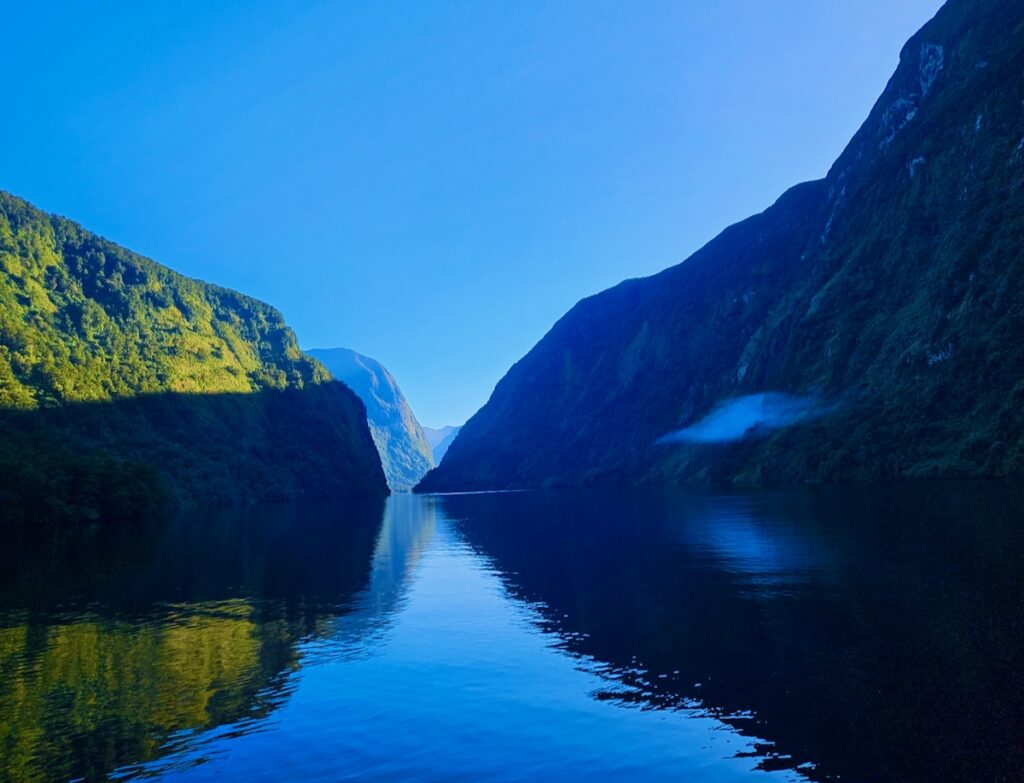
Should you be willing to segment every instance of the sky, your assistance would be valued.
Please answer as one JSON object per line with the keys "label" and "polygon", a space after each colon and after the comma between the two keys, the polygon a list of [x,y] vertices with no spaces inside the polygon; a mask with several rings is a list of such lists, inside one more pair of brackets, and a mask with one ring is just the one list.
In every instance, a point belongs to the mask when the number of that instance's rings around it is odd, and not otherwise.
{"label": "sky", "polygon": [[396,377],[422,424],[461,424],[486,401],[498,379],[580,298],[682,261],[723,228],[770,205],[789,185],[822,176],[862,122],[894,69],[904,41],[937,11],[939,0],[565,0],[245,1],[4,3],[6,63],[0,127],[0,187],[180,271],[264,299],[280,309],[305,348],[345,346],[381,360]]}

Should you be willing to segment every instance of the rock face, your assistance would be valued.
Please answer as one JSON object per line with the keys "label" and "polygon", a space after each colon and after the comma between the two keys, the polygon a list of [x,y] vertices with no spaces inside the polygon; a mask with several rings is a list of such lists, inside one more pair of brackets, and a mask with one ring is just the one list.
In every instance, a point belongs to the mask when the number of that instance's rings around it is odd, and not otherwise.
{"label": "rock face", "polygon": [[461,426],[450,425],[446,425],[437,429],[426,427],[423,428],[432,451],[433,461],[434,465],[439,465],[450,445],[461,430]]}
{"label": "rock face", "polygon": [[323,363],[335,378],[347,384],[360,398],[366,406],[371,434],[378,450],[390,488],[397,491],[407,490],[414,486],[434,464],[430,445],[425,434],[393,376],[383,365],[373,359],[346,348],[313,349],[308,352]]}
{"label": "rock face", "polygon": [[60,217],[49,216],[16,197],[0,192],[0,517],[32,521],[131,516],[163,506],[388,493],[384,477],[367,425],[364,406],[349,389],[333,380],[323,366],[300,351],[294,334],[274,308],[236,292],[193,280],[105,240]]}
{"label": "rock face", "polygon": [[[500,381],[488,402],[466,425],[444,460],[418,487],[425,491],[508,488],[566,484],[713,481],[754,482],[1023,474],[1024,461],[1024,4],[1007,0],[952,0],[903,47],[898,68],[867,119],[824,179],[795,186],[764,212],[725,230],[685,262],[650,278],[630,280],[580,302]],[[707,443],[664,436],[689,431],[737,399],[769,392],[809,401],[821,415],[798,417],[787,427],[751,427],[729,442]]]}

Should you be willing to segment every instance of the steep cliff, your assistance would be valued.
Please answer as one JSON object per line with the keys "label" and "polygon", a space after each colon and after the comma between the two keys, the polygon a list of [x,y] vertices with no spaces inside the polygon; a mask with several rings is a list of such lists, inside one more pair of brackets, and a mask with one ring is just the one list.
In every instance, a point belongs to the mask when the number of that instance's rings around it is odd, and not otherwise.
{"label": "steep cliff", "polygon": [[380,362],[346,348],[313,349],[308,352],[323,363],[334,376],[354,390],[366,406],[371,433],[378,450],[389,486],[394,490],[407,490],[417,483],[434,464],[431,449],[424,432],[393,376]]}
{"label": "steep cliff", "polygon": [[[487,404],[465,425],[441,466],[428,475],[418,489],[433,491],[596,483],[866,479],[907,476],[1024,474],[1024,99],[1024,5],[1006,0],[952,0],[903,47],[898,68],[866,121],[824,179],[795,186],[766,211],[727,229],[683,263],[650,278],[631,280],[579,303],[500,381]],[[805,402],[812,415],[794,416],[789,427],[758,420],[727,442],[705,443],[685,435],[731,399],[783,392]]]}

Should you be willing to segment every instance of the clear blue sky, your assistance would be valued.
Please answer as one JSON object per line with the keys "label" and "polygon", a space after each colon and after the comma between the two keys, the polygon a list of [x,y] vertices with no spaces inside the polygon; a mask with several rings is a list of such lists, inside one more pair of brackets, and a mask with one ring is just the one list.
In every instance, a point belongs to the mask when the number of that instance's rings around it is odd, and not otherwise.
{"label": "clear blue sky", "polygon": [[902,43],[939,8],[938,0],[622,0],[331,2],[10,2],[5,9],[5,72],[0,129],[0,186],[178,270],[265,299],[281,309],[305,347],[349,346],[379,359],[395,374],[423,424],[461,423],[485,401],[496,382],[576,300],[628,278],[651,273],[682,260],[728,224],[766,207],[789,185],[822,175],[864,118],[895,66]]}

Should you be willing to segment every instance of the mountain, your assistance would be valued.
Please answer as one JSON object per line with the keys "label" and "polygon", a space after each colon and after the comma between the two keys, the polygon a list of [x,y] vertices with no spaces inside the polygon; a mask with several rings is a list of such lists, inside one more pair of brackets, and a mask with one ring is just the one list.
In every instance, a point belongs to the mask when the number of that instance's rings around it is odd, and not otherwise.
{"label": "mountain", "polygon": [[347,348],[311,349],[308,353],[318,359],[338,379],[353,389],[366,406],[371,434],[377,447],[388,483],[392,490],[407,490],[417,483],[434,464],[429,443],[423,430],[391,373],[377,361]]}
{"label": "mountain", "polygon": [[681,264],[648,278],[631,280],[577,303],[498,384],[488,402],[465,426],[443,461],[418,487],[425,492],[602,483],[821,481],[919,476],[1021,475],[1024,469],[1024,86],[1024,3],[1007,0],[951,0],[903,48],[897,69],[869,116],[823,180],[796,185],[765,211],[727,229]]}
{"label": "mountain", "polygon": [[450,435],[457,427],[453,425],[446,425],[439,428],[435,428],[424,426],[422,427],[428,443],[432,449],[436,447]]}
{"label": "mountain", "polygon": [[450,445],[457,435],[462,426],[446,425],[437,429],[426,427],[423,428],[432,451],[434,465],[439,465]]}
{"label": "mountain", "polygon": [[365,407],[348,388],[332,380],[323,366],[300,351],[294,334],[274,308],[239,293],[185,277],[102,238],[63,218],[49,215],[16,197],[0,191],[0,517],[34,521],[133,516],[161,507],[289,498],[387,494],[385,480],[366,422]]}

